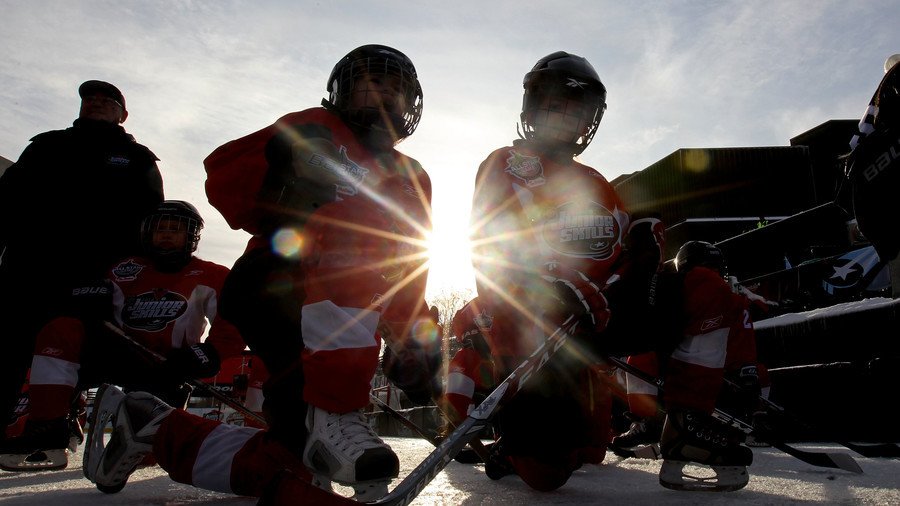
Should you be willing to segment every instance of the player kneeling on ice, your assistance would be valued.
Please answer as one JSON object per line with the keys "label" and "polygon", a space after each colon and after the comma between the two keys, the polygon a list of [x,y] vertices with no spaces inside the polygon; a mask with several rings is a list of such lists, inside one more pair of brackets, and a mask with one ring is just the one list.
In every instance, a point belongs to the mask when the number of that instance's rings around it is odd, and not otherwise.
{"label": "player kneeling on ice", "polygon": [[[329,97],[321,107],[288,114],[272,126],[223,145],[205,160],[210,177],[227,166],[242,175],[247,167],[264,168],[265,182],[251,216],[259,217],[251,245],[232,270],[221,304],[224,315],[237,324],[255,356],[262,360],[271,376],[263,387],[267,430],[230,426],[169,408],[153,397],[138,393],[123,396],[110,386],[100,398],[84,473],[104,491],[121,490],[141,455],[151,451],[173,480],[207,489],[263,498],[262,504],[348,503],[352,500],[331,493],[331,482],[353,487],[356,499],[368,501],[385,495],[389,482],[399,474],[399,458],[373,431],[362,411],[367,405],[383,339],[390,349],[384,363],[386,375],[417,400],[430,399],[440,340],[423,296],[427,275],[424,234],[430,229],[431,180],[419,164],[393,147],[413,132],[421,114],[422,92],[412,62],[397,50],[377,44],[356,48],[337,63],[328,82]],[[104,448],[101,435],[104,425],[113,424],[113,437]]]}
{"label": "player kneeling on ice", "polygon": [[[649,314],[650,283],[659,265],[659,244],[653,239],[654,227],[663,227],[659,220],[632,220],[611,184],[598,171],[574,159],[590,145],[606,108],[607,91],[593,66],[582,57],[561,51],[542,57],[525,76],[520,139],[491,153],[478,169],[472,210],[473,254],[478,296],[454,321],[454,331],[466,346],[451,362],[446,394],[441,401],[453,422],[465,418],[486,380],[505,378],[572,314],[578,322],[566,344],[496,413],[497,442],[491,446],[485,473],[494,480],[514,473],[535,490],[548,491],[562,487],[580,465],[601,463],[606,454],[611,422],[612,379],[598,352],[650,350],[659,332],[647,329],[660,320]],[[650,262],[641,262],[639,251],[625,252],[632,223],[647,237],[643,243],[653,248]],[[490,348],[490,360],[486,360],[485,346]]]}
{"label": "player kneeling on ice", "polygon": [[[0,451],[0,467],[9,470],[59,469],[68,465],[68,455],[77,445],[70,446],[70,427],[81,428],[69,416],[73,395],[109,381],[131,390],[145,390],[153,392],[175,406],[184,406],[190,391],[184,387],[184,377],[201,378],[216,375],[221,358],[240,355],[245,345],[236,328],[217,315],[217,297],[228,271],[226,267],[192,256],[198,245],[203,221],[195,207],[184,201],[166,200],[142,221],[141,233],[144,256],[125,258],[113,266],[107,279],[73,288],[68,315],[52,319],[39,333],[31,368],[29,388],[29,411],[22,436],[9,440]],[[112,321],[139,344],[131,344],[103,324]],[[160,365],[149,353],[167,356],[167,361]],[[206,341],[200,342],[209,322],[211,326]]]}
{"label": "player kneeling on ice", "polygon": [[[660,274],[666,300],[677,305],[681,332],[672,336],[671,346],[652,353],[628,357],[629,364],[652,375],[663,374],[665,388],[660,405],[658,388],[631,375],[627,376],[628,404],[633,422],[628,431],[614,438],[611,443],[612,451],[623,456],[640,455],[643,448],[651,446],[659,450],[651,455],[665,459],[658,478],[664,487],[680,490],[728,491],[743,488],[748,482],[747,466],[752,462],[752,451],[743,444],[746,434],[712,418],[711,414],[716,406],[750,423],[759,405],[761,367],[757,362],[755,336],[749,314],[750,300],[740,292],[735,292],[726,277],[725,259],[720,249],[705,241],[689,241],[679,249],[674,262],[674,272],[671,268]],[[696,472],[689,465],[709,470]]]}

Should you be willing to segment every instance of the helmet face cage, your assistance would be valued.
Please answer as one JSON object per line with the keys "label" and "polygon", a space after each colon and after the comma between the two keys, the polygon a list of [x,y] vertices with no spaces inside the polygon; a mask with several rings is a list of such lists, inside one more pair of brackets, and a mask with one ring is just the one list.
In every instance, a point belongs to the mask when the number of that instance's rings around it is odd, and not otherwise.
{"label": "helmet face cage", "polygon": [[[606,89],[596,72],[586,59],[563,52],[557,52],[540,59],[532,71],[525,75],[523,83],[524,91],[522,112],[520,117],[523,137],[554,144],[577,155],[584,151],[593,139],[606,108]],[[551,112],[576,115],[585,127],[582,131],[564,131],[546,125],[546,119]],[[545,107],[549,98],[566,101],[564,110],[551,111]]]}
{"label": "helmet face cage", "polygon": [[[423,94],[413,63],[402,53],[386,46],[370,45],[357,48],[338,62],[331,74],[328,84],[329,100],[352,125],[368,129],[386,128],[396,143],[412,134],[420,121],[423,108]],[[350,111],[350,104],[355,85],[359,79],[367,76],[371,77],[386,76],[393,76],[399,79],[400,83],[399,87],[405,103],[405,110],[399,113],[385,111],[366,110]]]}
{"label": "helmet face cage", "polygon": [[[202,219],[194,206],[184,201],[165,201],[158,206],[156,210],[144,219],[142,225],[142,241],[146,252],[152,257],[158,260],[165,260],[169,259],[175,262],[182,262],[190,259],[192,253],[196,251],[200,238],[200,232],[204,224]],[[179,250],[162,249],[154,246],[153,241],[154,233],[160,231],[179,231],[184,230],[186,234],[186,240],[184,248]]]}
{"label": "helmet face cage", "polygon": [[700,266],[709,268],[720,273],[723,277],[727,275],[727,267],[723,252],[717,246],[705,241],[687,241],[679,250],[675,258],[675,264],[677,272],[686,272],[695,267]]}

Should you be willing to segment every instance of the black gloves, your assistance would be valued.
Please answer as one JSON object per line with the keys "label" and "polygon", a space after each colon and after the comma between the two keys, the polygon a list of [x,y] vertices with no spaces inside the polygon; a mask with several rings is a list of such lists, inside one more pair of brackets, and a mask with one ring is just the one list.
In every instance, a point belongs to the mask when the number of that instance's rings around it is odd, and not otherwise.
{"label": "black gloves", "polygon": [[743,418],[748,422],[759,407],[761,390],[758,372],[756,365],[746,365],[737,370],[725,374],[725,394],[722,400],[723,408],[732,414]]}
{"label": "black gloves", "polygon": [[218,353],[212,345],[205,342],[182,348],[173,348],[166,357],[165,367],[172,375],[197,379],[211,377],[218,373],[220,366],[220,358]]}
{"label": "black gloves", "polygon": [[409,339],[403,344],[398,343],[385,348],[382,358],[382,369],[385,375],[396,387],[400,388],[415,405],[428,405],[441,394],[441,385],[437,374],[441,367],[441,355],[439,346],[429,351],[413,339]]}
{"label": "black gloves", "polygon": [[111,281],[103,278],[82,283],[72,288],[67,306],[64,311],[64,315],[84,320],[113,320],[113,314],[112,295],[113,291]]}

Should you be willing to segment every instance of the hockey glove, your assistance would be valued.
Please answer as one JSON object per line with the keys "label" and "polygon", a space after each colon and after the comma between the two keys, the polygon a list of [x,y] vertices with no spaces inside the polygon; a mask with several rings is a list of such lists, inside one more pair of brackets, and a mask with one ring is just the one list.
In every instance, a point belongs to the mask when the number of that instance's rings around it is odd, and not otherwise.
{"label": "hockey glove", "polygon": [[423,346],[413,339],[409,339],[404,343],[393,343],[385,348],[382,358],[382,369],[386,377],[397,387],[401,389],[415,405],[427,405],[431,403],[433,398],[438,398],[441,392],[440,381],[437,374],[441,368],[441,358],[440,347],[429,353]]}
{"label": "hockey glove", "polygon": [[112,284],[110,280],[103,279],[83,283],[72,288],[65,313],[66,316],[70,316],[82,320],[112,320],[113,313],[112,294]]}
{"label": "hockey glove", "polygon": [[172,349],[167,356],[165,365],[169,373],[178,377],[187,377],[195,379],[206,378],[216,375],[220,368],[220,360],[219,355],[215,348],[210,344],[203,342],[186,347]]}
{"label": "hockey glove", "polygon": [[757,365],[746,365],[737,370],[726,374],[726,382],[725,397],[722,402],[725,410],[748,421],[758,409],[761,389]]}
{"label": "hockey glove", "polygon": [[543,278],[552,284],[553,290],[552,295],[558,306],[554,308],[549,308],[547,315],[553,322],[558,324],[564,321],[569,315],[573,315],[579,320],[579,332],[599,333],[603,331],[606,327],[610,317],[610,312],[607,301],[600,288],[581,272],[556,263],[550,263],[545,266]]}
{"label": "hockey glove", "polygon": [[483,309],[479,306],[477,297],[468,302],[456,312],[451,323],[451,333],[464,348],[473,348],[482,359],[491,359],[490,343],[493,318]]}

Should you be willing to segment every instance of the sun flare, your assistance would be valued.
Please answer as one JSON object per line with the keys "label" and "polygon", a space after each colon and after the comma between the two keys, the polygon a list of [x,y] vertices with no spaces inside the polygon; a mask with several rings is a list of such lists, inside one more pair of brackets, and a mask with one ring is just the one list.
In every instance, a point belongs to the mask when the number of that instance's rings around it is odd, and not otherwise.
{"label": "sun flare", "polygon": [[442,223],[436,223],[433,231],[427,234],[429,276],[427,292],[429,296],[445,292],[473,290],[475,277],[471,261],[472,257],[467,224],[467,219],[457,216]]}

